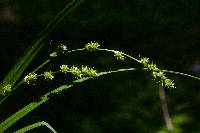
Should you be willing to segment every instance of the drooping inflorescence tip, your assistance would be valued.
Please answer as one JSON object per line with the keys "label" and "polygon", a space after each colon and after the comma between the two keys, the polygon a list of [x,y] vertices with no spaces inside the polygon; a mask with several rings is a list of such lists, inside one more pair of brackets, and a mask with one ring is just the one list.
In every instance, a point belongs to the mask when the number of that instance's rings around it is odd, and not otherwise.
{"label": "drooping inflorescence tip", "polygon": [[85,47],[85,49],[91,52],[94,51],[96,51],[98,48],[100,46],[98,42],[94,42],[90,41],[92,42],[86,44]]}
{"label": "drooping inflorescence tip", "polygon": [[166,87],[171,89],[176,88],[175,85],[175,83],[173,82],[174,81],[165,76],[164,72],[159,69],[156,64],[152,63],[150,63],[149,58],[143,57],[145,58],[142,58],[138,61],[142,64],[143,64],[144,67],[151,71],[152,71],[152,76],[153,74],[154,79],[158,79],[159,83],[160,81],[162,85]]}

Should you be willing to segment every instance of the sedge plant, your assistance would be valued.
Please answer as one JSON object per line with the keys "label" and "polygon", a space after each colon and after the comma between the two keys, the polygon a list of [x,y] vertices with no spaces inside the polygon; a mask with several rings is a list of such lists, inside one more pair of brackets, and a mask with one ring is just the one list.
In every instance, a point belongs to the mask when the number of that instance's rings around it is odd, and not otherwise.
{"label": "sedge plant", "polygon": [[[57,95],[65,90],[72,87],[76,84],[94,78],[98,80],[99,77],[118,72],[133,71],[140,70],[149,71],[151,74],[153,79],[164,87],[170,89],[176,88],[174,81],[167,77],[166,74],[169,73],[184,76],[195,79],[200,80],[200,78],[190,75],[178,72],[166,70],[159,69],[156,64],[149,60],[149,58],[143,57],[138,59],[121,51],[113,50],[106,49],[100,48],[100,44],[97,42],[89,42],[82,48],[74,50],[68,50],[66,46],[62,44],[58,46],[56,50],[49,54],[49,58],[40,65],[34,70],[24,77],[22,81],[19,82],[16,86],[12,86],[9,84],[5,85],[2,96],[8,94],[6,93],[11,93],[21,86],[21,84],[34,84],[39,78],[43,78],[46,80],[54,80],[54,79],[58,73],[66,74],[70,74],[74,76],[74,81],[70,84],[62,85],[57,88],[52,90],[41,97],[37,102],[33,102],[24,107],[15,113],[5,120],[0,124],[0,131],[3,132],[19,120],[38,107],[50,99],[52,95]],[[81,51],[92,52],[99,51],[103,51],[112,53],[116,60],[122,61],[131,60],[141,64],[141,68],[123,68],[116,70],[110,70],[102,72],[98,72],[95,68],[87,66],[81,66],[81,67],[73,65],[65,64],[60,64],[59,68],[55,71],[45,71],[42,73],[38,73],[38,70],[41,69],[50,62],[53,58],[59,58],[60,55],[74,52],[78,52]],[[49,128],[53,132],[57,132],[46,122],[38,122],[36,123],[15,131],[19,133],[28,131],[39,126],[45,126]]]}
{"label": "sedge plant", "polygon": [[[74,85],[88,80],[92,78],[98,80],[101,76],[105,76],[113,73],[129,71],[133,71],[140,70],[147,71],[151,74],[153,79],[163,87],[170,89],[175,89],[176,87],[174,81],[167,76],[168,73],[183,76],[197,80],[200,80],[200,78],[195,76],[183,73],[173,71],[169,70],[163,70],[158,68],[156,64],[152,62],[149,58],[145,57],[141,57],[137,58],[118,50],[113,50],[101,48],[99,42],[92,41],[88,43],[82,48],[71,50],[68,49],[67,46],[62,44],[57,47],[57,49],[49,54],[49,58],[37,67],[31,72],[29,72],[20,82],[19,80],[22,75],[25,71],[27,67],[40,50],[45,44],[45,42],[48,38],[49,35],[55,28],[64,18],[66,16],[79,6],[85,0],[74,0],[66,6],[46,27],[38,36],[35,40],[31,46],[17,62],[8,74],[3,80],[0,85],[0,105],[15,91],[20,88],[22,84],[26,84],[30,85],[33,84],[42,78],[48,81],[50,80],[54,80],[58,74],[69,75],[67,74],[73,75],[74,79],[70,84],[65,84],[61,85],[57,88],[53,88],[39,99],[32,102],[22,108],[6,119],[0,123],[0,133],[6,132],[6,130],[25,116],[35,109],[47,102],[53,95],[58,95],[68,89],[73,87]],[[109,70],[101,72],[97,70],[93,67],[83,65],[79,66],[68,64],[60,64],[56,71],[51,70],[40,73],[39,74],[38,70],[43,70],[42,68],[50,62],[56,58],[59,58],[59,56],[64,54],[80,52],[80,51],[91,52],[101,51],[108,52],[112,54],[116,60],[123,61],[130,60],[137,63],[141,64],[141,68],[123,68],[115,70]],[[40,122],[34,123],[30,125],[24,125],[24,128],[17,130],[16,133],[22,133],[27,132],[35,128],[42,126],[46,126],[52,132],[56,133],[56,129],[53,128],[54,126],[42,120]]]}

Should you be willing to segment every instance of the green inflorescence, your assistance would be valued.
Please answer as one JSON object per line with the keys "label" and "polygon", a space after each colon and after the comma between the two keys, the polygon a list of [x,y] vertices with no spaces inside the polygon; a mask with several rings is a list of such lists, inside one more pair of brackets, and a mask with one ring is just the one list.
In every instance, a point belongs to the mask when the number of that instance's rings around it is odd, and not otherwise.
{"label": "green inflorescence", "polygon": [[69,70],[68,65],[61,65],[60,67],[60,71],[64,73],[67,73]]}
{"label": "green inflorescence", "polygon": [[81,70],[77,67],[76,66],[72,66],[70,69],[70,72],[77,78],[82,78],[83,75]]}
{"label": "green inflorescence", "polygon": [[58,56],[57,53],[58,52],[54,52],[50,54],[50,57],[54,58]]}
{"label": "green inflorescence", "polygon": [[143,64],[144,67],[153,72],[152,73],[152,74],[155,79],[159,79],[157,80],[162,83],[162,85],[167,87],[168,88],[173,88],[171,89],[175,88],[175,84],[172,80],[165,76],[164,72],[158,68],[156,64],[152,63],[150,63],[149,58],[143,57],[145,58],[141,58],[139,62],[142,64]]}
{"label": "green inflorescence", "polygon": [[97,77],[98,75],[96,70],[92,68],[86,66],[82,66],[82,69],[81,70],[83,75],[87,77]]}
{"label": "green inflorescence", "polygon": [[85,49],[91,52],[94,51],[96,51],[98,48],[100,46],[98,42],[94,42],[90,41],[92,42],[86,44],[85,47]]}
{"label": "green inflorescence", "polygon": [[37,80],[37,74],[35,73],[29,73],[29,74],[25,76],[23,81],[28,84],[30,84],[32,82]]}
{"label": "green inflorescence", "polygon": [[117,60],[124,61],[125,57],[123,54],[123,52],[119,51],[114,51],[114,58],[115,56]]}
{"label": "green inflorescence", "polygon": [[12,91],[11,87],[12,88],[13,87],[9,84],[7,84],[7,86],[6,84],[0,92],[0,96],[1,95],[5,96],[6,95]]}
{"label": "green inflorescence", "polygon": [[62,44],[61,44],[57,47],[57,52],[61,54],[63,54],[67,52],[67,46]]}
{"label": "green inflorescence", "polygon": [[54,77],[52,72],[50,71],[46,71],[45,73],[44,71],[44,75],[43,73],[44,78],[48,80],[52,80]]}

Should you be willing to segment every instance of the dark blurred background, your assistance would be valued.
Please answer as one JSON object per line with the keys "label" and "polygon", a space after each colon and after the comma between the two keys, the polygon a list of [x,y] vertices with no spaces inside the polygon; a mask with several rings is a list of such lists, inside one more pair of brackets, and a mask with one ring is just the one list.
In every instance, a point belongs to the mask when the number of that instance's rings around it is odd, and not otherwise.
{"label": "dark blurred background", "polygon": [[[96,41],[100,43],[103,48],[115,49],[123,51],[135,57],[143,56],[150,57],[160,68],[183,72],[195,75],[200,77],[200,49],[199,45],[200,41],[200,1],[196,0],[175,0],[171,1],[153,0],[87,0],[82,5],[64,19],[49,37],[44,48],[40,52],[28,69],[27,73],[47,58],[50,52],[60,43],[66,44],[69,49],[82,48],[87,42]],[[149,73],[139,71],[137,72],[130,72],[118,73],[102,77],[84,82],[55,97],[25,117],[10,128],[8,132],[12,132],[16,130],[32,123],[44,120],[54,127],[59,133],[63,133],[67,132],[72,133],[108,133],[112,132],[119,133],[126,132],[147,133],[151,132],[164,133],[165,124],[160,104],[158,92],[158,84],[155,83]],[[36,0],[32,1],[22,0],[0,0],[0,41],[1,45],[0,52],[0,80],[4,77],[22,54],[45,26],[63,7],[71,1],[67,0],[52,1],[48,0]],[[175,81],[177,89],[173,90],[166,90],[171,115],[177,132],[190,133],[200,133],[200,96],[200,88],[199,81],[174,75],[167,75]],[[33,86],[23,85],[15,92],[11,96],[0,108],[0,121],[2,121],[16,111],[25,105],[35,100],[48,91],[63,84],[69,83],[73,80],[68,76],[58,75],[54,81],[48,82],[41,79]],[[67,64],[86,65],[92,66],[96,68],[100,71],[118,69],[116,68],[142,67],[131,61],[119,62],[114,59],[113,55],[103,52],[91,53],[81,52],[76,54],[70,54],[59,59],[51,63],[40,72],[51,70],[55,70],[63,63]],[[50,132],[47,128],[41,127],[30,132]]]}

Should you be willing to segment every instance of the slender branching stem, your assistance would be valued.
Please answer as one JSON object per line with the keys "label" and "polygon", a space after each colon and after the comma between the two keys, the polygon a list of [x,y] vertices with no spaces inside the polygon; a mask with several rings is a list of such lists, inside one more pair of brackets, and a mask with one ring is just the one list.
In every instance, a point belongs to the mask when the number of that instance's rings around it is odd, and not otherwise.
{"label": "slender branching stem", "polygon": [[[13,87],[11,92],[9,93],[4,97],[0,100],[0,104],[1,104],[16,90],[23,82],[24,84],[23,80],[23,79],[18,83],[16,83],[18,84]],[[38,71],[38,70],[42,68],[46,65],[52,60],[48,59],[45,61],[31,72],[34,73]],[[68,51],[66,52],[69,53],[76,52],[85,50],[85,48],[81,48],[83,49],[76,49]],[[53,73],[57,73],[59,72],[55,72]]]}
{"label": "slender branching stem", "polygon": [[[74,81],[73,84],[69,85],[64,85],[54,90],[49,92],[43,96],[41,98],[40,102],[35,102],[31,103],[20,110],[4,121],[0,124],[0,131],[4,131],[5,130],[20,119],[45,102],[49,100],[49,96],[53,94],[57,94],[73,86],[74,83],[77,83],[82,82],[91,78],[92,77],[85,77],[87,78],[82,78]],[[168,112],[168,108],[167,106],[165,93],[163,92],[164,88],[162,87],[160,87],[160,96],[164,115],[168,129],[171,130],[173,129],[173,125],[171,124],[170,123],[171,119]],[[110,52],[114,53],[117,58],[120,59],[124,60],[124,56],[125,57],[129,58],[139,63],[143,63],[141,61],[127,54],[120,52],[120,51],[105,49],[96,48],[96,50]],[[112,71],[101,72],[96,75],[98,76],[106,75],[108,74],[117,72],[121,72],[137,70],[142,70],[149,71],[149,68],[144,67],[144,68],[137,69],[139,68],[128,68],[120,69]],[[200,80],[200,78],[198,77],[183,73],[174,71],[166,70],[162,70],[160,69],[158,70],[167,73],[169,73],[177,75],[183,76],[194,79],[199,80]],[[52,60],[48,59],[40,65],[35,69],[32,71],[34,72],[38,71]],[[94,50],[92,49],[87,49],[91,47],[86,47],[88,48],[74,49],[76,50],[66,51],[66,53],[76,52],[85,50]],[[19,87],[24,81],[22,79],[17,85],[13,87],[13,91]],[[1,104],[11,93],[3,99],[0,103]],[[55,74],[61,71],[55,71],[57,72],[50,72]],[[35,74],[37,76],[43,76],[44,74],[37,75]],[[67,71],[65,72],[69,72],[71,71]]]}
{"label": "slender branching stem", "polygon": [[[200,77],[198,77],[191,75],[179,72],[168,70],[161,70],[162,72],[169,73],[177,75],[183,76],[194,79],[199,80],[200,80]],[[12,93],[14,91],[23,83],[23,80],[21,81],[16,85],[12,88],[12,92],[10,93],[6,96],[0,101],[0,104],[4,102]],[[31,72],[35,72],[37,71],[46,65],[52,60],[48,59],[45,61],[35,69]],[[121,53],[125,56],[139,63],[141,62],[139,60],[135,58],[130,55],[123,53]],[[65,53],[69,53],[76,52],[86,50],[85,48],[80,48],[82,49],[76,49],[68,51]],[[116,50],[104,49],[97,48],[97,50],[101,51],[112,52],[112,53],[117,52]],[[139,69],[142,70],[149,70],[146,68],[141,68],[143,69]]]}

